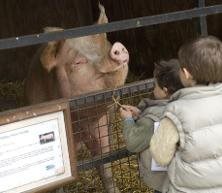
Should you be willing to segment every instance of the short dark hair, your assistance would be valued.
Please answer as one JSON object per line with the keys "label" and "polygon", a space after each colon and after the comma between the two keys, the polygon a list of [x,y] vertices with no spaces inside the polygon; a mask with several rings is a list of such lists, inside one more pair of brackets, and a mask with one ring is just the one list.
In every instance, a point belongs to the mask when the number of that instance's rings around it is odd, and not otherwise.
{"label": "short dark hair", "polygon": [[181,81],[180,76],[180,65],[178,60],[176,59],[171,59],[167,61],[162,60],[159,62],[155,63],[154,76],[158,84],[162,89],[165,87],[168,89],[168,93],[171,94],[184,87]]}
{"label": "short dark hair", "polygon": [[213,36],[208,36],[206,37],[200,37],[193,40],[181,46],[178,53],[178,57],[181,67],[181,68],[185,68],[190,72],[197,84],[204,84],[220,82],[222,81],[222,43],[220,40]]}

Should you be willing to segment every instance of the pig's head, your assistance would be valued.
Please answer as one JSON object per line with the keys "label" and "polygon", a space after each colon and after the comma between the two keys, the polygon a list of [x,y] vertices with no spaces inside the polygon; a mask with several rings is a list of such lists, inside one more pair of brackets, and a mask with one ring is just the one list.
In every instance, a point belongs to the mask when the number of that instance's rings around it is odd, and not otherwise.
{"label": "pig's head", "polygon": [[[44,68],[50,71],[54,68],[58,68],[65,67],[68,74],[74,73],[80,69],[84,65],[90,65],[94,66],[99,72],[104,73],[108,73],[116,71],[122,67],[127,66],[129,59],[129,55],[127,50],[122,44],[117,42],[112,46],[106,37],[106,33],[102,33],[104,34],[99,34],[77,38],[68,39],[66,40],[49,42],[43,51],[40,57],[41,62]],[[104,7],[101,5],[99,5],[100,11],[100,15],[97,24],[103,24],[108,22]],[[45,32],[51,32],[55,31],[64,30],[62,28],[52,27],[45,28]]]}

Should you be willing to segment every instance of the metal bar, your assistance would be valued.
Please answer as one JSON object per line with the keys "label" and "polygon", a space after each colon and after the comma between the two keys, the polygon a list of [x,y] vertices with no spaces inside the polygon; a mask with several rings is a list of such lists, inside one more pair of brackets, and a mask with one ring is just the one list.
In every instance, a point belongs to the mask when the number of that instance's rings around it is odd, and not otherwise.
{"label": "metal bar", "polygon": [[[95,102],[106,102],[103,100],[111,99],[114,92],[116,96],[122,96],[126,94],[129,94],[129,92],[133,93],[137,92],[148,91],[152,89],[154,84],[153,79],[149,79],[145,80],[131,83],[118,88],[113,90],[110,89],[108,90],[91,93],[87,95],[78,96],[73,98],[69,100],[71,110],[72,110],[79,107],[80,106],[85,105],[95,104]],[[87,98],[87,101],[84,99]]]}
{"label": "metal bar", "polygon": [[95,25],[81,27],[69,29],[63,31],[57,32],[45,33],[9,38],[4,39],[0,39],[0,49],[6,49],[38,44],[47,42],[55,40],[59,40],[63,39],[72,38],[102,33],[107,32],[111,32],[141,27],[170,22],[177,21],[199,17],[203,15],[210,15],[220,13],[222,12],[222,5],[216,5],[212,6],[199,8],[196,8],[188,10],[174,12],[163,14],[151,16],[142,17],[131,19],[113,22],[107,24]]}
{"label": "metal bar", "polygon": [[78,171],[88,170],[96,167],[97,166],[101,165],[115,161],[116,161],[129,156],[134,155],[134,153],[129,152],[127,149],[123,148],[116,151],[112,152],[111,152],[107,154],[103,154],[101,158],[101,156],[96,156],[92,159],[84,161],[79,161],[77,165]]}
{"label": "metal bar", "polygon": [[[205,14],[204,13],[201,17],[200,15],[200,27],[201,35],[206,36],[208,35],[207,22]],[[205,7],[205,0],[198,0],[198,7],[202,8]]]}

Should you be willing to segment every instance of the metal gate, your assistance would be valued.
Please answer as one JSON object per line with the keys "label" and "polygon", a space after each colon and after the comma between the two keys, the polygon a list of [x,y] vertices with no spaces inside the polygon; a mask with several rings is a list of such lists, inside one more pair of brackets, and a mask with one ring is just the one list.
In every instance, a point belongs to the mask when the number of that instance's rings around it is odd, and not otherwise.
{"label": "metal gate", "polygon": [[[86,137],[85,133],[89,132],[89,127],[82,128],[80,123],[85,122],[90,123],[93,119],[99,120],[101,110],[104,106],[108,108],[107,119],[110,119],[107,125],[98,125],[98,129],[105,126],[109,127],[109,136],[100,134],[100,138],[109,137],[110,141],[109,146],[110,152],[103,154],[92,156],[89,151],[85,146],[85,144],[81,144],[80,150],[78,152],[78,168],[80,175],[81,183],[75,183],[70,187],[63,188],[65,191],[70,192],[70,191],[77,192],[102,192],[103,187],[102,186],[97,172],[95,168],[103,164],[112,163],[104,169],[111,169],[113,174],[110,178],[117,183],[116,184],[121,191],[122,192],[134,192],[138,191],[142,188],[145,193],[148,189],[140,183],[137,160],[137,155],[134,155],[126,150],[122,132],[122,123],[118,113],[118,106],[114,105],[113,97],[120,98],[119,102],[121,103],[135,105],[141,100],[139,99],[149,96],[153,87],[153,79],[148,79],[150,80],[136,82],[120,88],[113,90],[104,91],[82,96],[74,98],[70,100],[71,112],[75,117],[72,118],[72,122],[74,126],[73,134],[83,141]],[[89,143],[95,139],[87,139]],[[104,148],[101,144],[100,149]]]}

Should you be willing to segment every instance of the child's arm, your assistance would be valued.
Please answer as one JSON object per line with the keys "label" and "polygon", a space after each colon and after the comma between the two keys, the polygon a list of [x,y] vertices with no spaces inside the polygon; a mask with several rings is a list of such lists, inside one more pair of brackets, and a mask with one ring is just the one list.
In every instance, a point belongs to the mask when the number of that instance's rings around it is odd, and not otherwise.
{"label": "child's arm", "polygon": [[152,119],[148,118],[143,118],[139,119],[136,123],[132,118],[130,119],[128,118],[123,121],[123,133],[127,148],[129,151],[138,153],[144,150],[149,147],[150,140],[153,134],[153,129],[154,123]]}
{"label": "child's arm", "polygon": [[170,119],[166,118],[165,118],[160,121],[160,125],[159,127],[152,137],[150,143],[150,151],[152,155],[152,156],[157,163],[162,166],[166,166],[169,164],[173,157],[176,151],[177,144],[179,140],[179,135],[175,125],[173,123]]}
{"label": "child's arm", "polygon": [[125,106],[124,110],[122,107],[120,110],[120,114],[123,119],[123,132],[126,144],[128,150],[132,152],[140,152],[149,147],[149,144],[151,137],[153,133],[153,127],[154,123],[152,119],[148,118],[141,118],[136,122],[134,121],[131,109]]}

